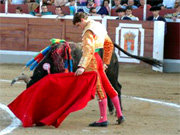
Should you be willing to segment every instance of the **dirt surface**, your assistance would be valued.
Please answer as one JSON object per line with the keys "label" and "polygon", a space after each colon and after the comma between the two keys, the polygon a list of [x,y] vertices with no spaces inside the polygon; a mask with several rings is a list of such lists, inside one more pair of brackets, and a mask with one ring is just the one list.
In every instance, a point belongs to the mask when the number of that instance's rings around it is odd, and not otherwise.
{"label": "dirt surface", "polygon": [[[108,114],[108,119],[110,123],[109,127],[103,128],[97,128],[88,127],[88,124],[98,119],[99,113],[98,107],[97,100],[92,100],[85,109],[71,114],[67,117],[60,127],[56,128],[49,126],[40,127],[24,128],[20,126],[8,134],[17,135],[180,135],[180,106],[179,108],[171,106],[165,105],[142,101],[132,98],[133,97],[139,97],[172,103],[180,105],[180,74],[174,73],[161,73],[152,71],[150,66],[142,66],[121,64],[119,72],[119,80],[123,86],[122,91],[123,96],[122,101],[124,110],[123,111],[126,121],[121,125],[116,125],[116,117]],[[19,74],[22,70],[23,65],[8,65],[0,64],[0,103],[7,105],[8,104],[25,89],[25,85],[22,83],[18,83],[11,87],[9,82],[4,80],[10,80]],[[8,113],[4,111],[0,107],[0,130],[4,129],[11,124],[12,121]]]}

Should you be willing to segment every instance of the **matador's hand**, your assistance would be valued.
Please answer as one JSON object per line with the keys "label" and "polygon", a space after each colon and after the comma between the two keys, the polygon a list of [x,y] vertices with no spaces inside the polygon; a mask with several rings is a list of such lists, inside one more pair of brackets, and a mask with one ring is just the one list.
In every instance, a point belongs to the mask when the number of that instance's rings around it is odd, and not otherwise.
{"label": "matador's hand", "polygon": [[77,69],[75,73],[76,76],[81,75],[82,75],[85,70],[85,69],[81,67]]}
{"label": "matador's hand", "polygon": [[108,67],[106,64],[103,64],[103,68],[105,71]]}

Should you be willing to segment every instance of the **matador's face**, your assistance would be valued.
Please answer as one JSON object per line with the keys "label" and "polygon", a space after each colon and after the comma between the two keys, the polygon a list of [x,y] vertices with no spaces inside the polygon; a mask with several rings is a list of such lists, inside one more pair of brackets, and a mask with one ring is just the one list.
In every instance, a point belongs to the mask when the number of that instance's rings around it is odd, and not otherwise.
{"label": "matador's face", "polygon": [[87,24],[87,21],[85,19],[81,19],[81,22],[78,22],[74,25],[79,28],[84,29]]}

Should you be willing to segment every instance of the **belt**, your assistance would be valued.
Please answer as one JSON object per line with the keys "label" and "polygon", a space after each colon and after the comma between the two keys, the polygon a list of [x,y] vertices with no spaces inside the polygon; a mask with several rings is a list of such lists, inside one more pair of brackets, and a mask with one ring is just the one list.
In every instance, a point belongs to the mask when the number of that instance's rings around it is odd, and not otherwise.
{"label": "belt", "polygon": [[100,50],[100,48],[96,49],[95,48],[95,52],[99,52]]}

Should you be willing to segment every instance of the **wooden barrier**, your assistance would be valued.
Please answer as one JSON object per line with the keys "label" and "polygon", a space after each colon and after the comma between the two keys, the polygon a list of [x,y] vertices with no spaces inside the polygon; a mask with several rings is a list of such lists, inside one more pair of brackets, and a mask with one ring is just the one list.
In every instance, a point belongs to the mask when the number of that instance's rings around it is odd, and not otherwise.
{"label": "wooden barrier", "polygon": [[[64,39],[68,41],[79,42],[81,42],[81,35],[82,31],[78,29],[74,26],[72,24],[72,20],[70,19],[62,19],[60,20],[44,18],[17,18],[5,17],[1,17],[0,20],[0,50],[7,50],[30,51],[38,51],[50,44],[50,43],[49,39],[53,38],[57,38]],[[115,28],[119,25],[120,21],[122,23],[137,24],[142,24],[143,29],[145,29],[144,40],[144,49],[145,51],[144,56],[147,56],[152,57],[153,46],[153,42],[154,32],[153,34],[154,23],[149,21],[130,21],[112,20],[108,20],[107,23],[107,30],[109,34],[113,41],[115,41]],[[180,59],[180,38],[179,40],[180,34],[180,24],[178,23],[168,23],[167,28],[167,32],[168,30],[165,40],[165,53],[164,55],[166,59],[172,58],[173,59]],[[139,43],[137,44],[140,44],[140,40]]]}
{"label": "wooden barrier", "polygon": [[27,29],[27,27],[26,25],[27,19],[21,18],[0,18],[1,25],[0,28],[0,38],[1,36],[0,43],[1,41],[0,49],[3,50],[23,50],[27,49],[24,47],[27,46],[26,39],[27,41],[27,33],[28,33],[26,29]]}
{"label": "wooden barrier", "polygon": [[54,38],[64,38],[62,33],[64,33],[64,29],[65,23],[63,23],[54,19],[47,19],[35,18],[30,19],[26,18],[27,19],[21,18],[1,18],[1,24],[2,24],[0,28],[1,32],[1,45],[0,49],[3,50],[21,50],[32,51],[36,51],[40,50],[49,44],[51,44],[50,43],[49,39]]}

